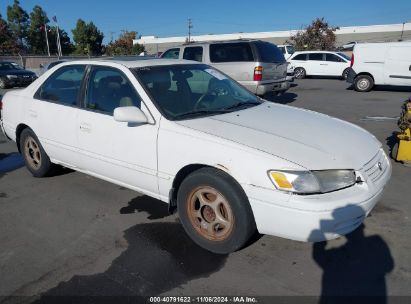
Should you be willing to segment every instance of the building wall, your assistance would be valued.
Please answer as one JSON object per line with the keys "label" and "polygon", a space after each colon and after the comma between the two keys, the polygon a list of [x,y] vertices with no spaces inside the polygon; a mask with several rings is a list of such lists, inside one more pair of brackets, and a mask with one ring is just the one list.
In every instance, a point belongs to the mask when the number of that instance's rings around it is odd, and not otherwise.
{"label": "building wall", "polygon": [[[378,25],[364,26],[342,27],[336,31],[336,45],[339,46],[351,41],[366,42],[398,41],[401,37],[401,32],[404,40],[411,40],[411,23],[407,23],[405,24],[398,24]],[[215,35],[207,35],[193,36],[192,40],[197,42],[206,41],[212,41],[242,39],[259,39],[277,44],[284,44],[290,37],[298,32],[297,30],[293,30],[289,31],[264,32],[248,33],[239,33]],[[152,36],[148,37],[141,37],[141,39],[134,40],[134,43],[144,44],[149,54],[155,54],[159,52],[164,52],[165,50],[174,46],[180,45],[186,42],[186,37],[175,37],[159,38]],[[404,27],[404,31],[402,32],[403,27]]]}

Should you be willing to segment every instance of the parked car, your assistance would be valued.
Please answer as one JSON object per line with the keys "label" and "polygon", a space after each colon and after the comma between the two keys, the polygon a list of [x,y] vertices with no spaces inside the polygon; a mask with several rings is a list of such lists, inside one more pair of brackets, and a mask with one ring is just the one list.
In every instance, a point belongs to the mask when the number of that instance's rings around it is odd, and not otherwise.
{"label": "parked car", "polygon": [[376,85],[411,86],[411,42],[392,42],[388,43],[363,43],[355,45],[351,61],[351,68],[348,75],[347,81],[353,84],[355,91],[364,92],[370,91]]}
{"label": "parked car", "polygon": [[320,51],[305,51],[301,52],[296,52],[287,60],[295,65],[295,78],[304,78],[307,76],[328,76],[347,78],[348,73],[350,65],[350,58],[342,52]]}
{"label": "parked car", "polygon": [[295,74],[295,66],[291,63],[288,62],[287,69],[287,73],[286,80],[291,83],[292,82],[294,82]]}
{"label": "parked car", "polygon": [[253,93],[259,95],[263,95],[269,92],[284,92],[289,88],[289,84],[286,79],[287,69],[287,64],[279,49],[272,43],[256,40],[241,40],[237,41],[225,41],[215,42],[193,43],[169,49],[162,54],[160,58],[193,60],[208,64],[218,69],[240,83]]}
{"label": "parked car", "polygon": [[345,50],[353,50],[354,46],[358,43],[355,41],[351,41],[353,42],[349,42],[343,45],[342,44],[342,49]]}
{"label": "parked car", "polygon": [[4,89],[12,87],[23,87],[28,85],[32,82],[37,78],[36,74],[30,71],[24,69],[14,62],[10,61],[0,61],[0,89]]}
{"label": "parked car", "polygon": [[209,65],[182,60],[155,59],[135,61],[90,60],[63,63],[47,72],[27,88],[8,92],[4,95],[1,125],[7,137],[16,142],[28,169],[36,177],[49,176],[56,165],[61,165],[140,192],[168,203],[172,211],[176,207],[186,232],[200,246],[217,253],[229,253],[244,246],[257,229],[261,233],[303,241],[320,241],[348,233],[358,227],[381,197],[383,189],[391,175],[391,165],[378,140],[364,129],[323,114],[264,101]]}
{"label": "parked car", "polygon": [[57,65],[64,62],[69,61],[66,59],[62,59],[54,61],[53,61],[46,64],[40,64],[40,69],[39,76],[43,74],[48,70]]}
{"label": "parked car", "polygon": [[287,61],[295,52],[295,50],[294,46],[290,45],[278,45],[276,46],[280,49],[284,56]]}

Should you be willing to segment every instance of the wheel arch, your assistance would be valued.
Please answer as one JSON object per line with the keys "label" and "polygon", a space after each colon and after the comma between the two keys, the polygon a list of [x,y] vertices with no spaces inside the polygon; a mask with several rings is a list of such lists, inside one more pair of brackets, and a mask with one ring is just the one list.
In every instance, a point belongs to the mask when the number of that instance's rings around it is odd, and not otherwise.
{"label": "wheel arch", "polygon": [[355,78],[359,78],[357,77],[364,75],[370,76],[373,80],[374,82],[375,80],[375,79],[373,75],[371,73],[367,72],[360,72],[359,74],[358,72],[356,76],[355,74]]}
{"label": "wheel arch", "polygon": [[22,123],[18,125],[16,129],[16,142],[18,150],[21,154],[20,139],[21,133],[22,133],[24,129],[32,129],[29,126],[23,123]]}
{"label": "wheel arch", "polygon": [[187,176],[200,169],[205,168],[210,168],[218,170],[223,172],[227,174],[236,182],[242,187],[238,180],[230,171],[227,167],[221,164],[212,165],[208,164],[203,164],[197,163],[195,164],[190,164],[186,165],[179,170],[175,176],[172,184],[172,188],[170,189],[169,198],[169,212],[173,214],[177,207],[177,197],[178,191],[182,183]]}

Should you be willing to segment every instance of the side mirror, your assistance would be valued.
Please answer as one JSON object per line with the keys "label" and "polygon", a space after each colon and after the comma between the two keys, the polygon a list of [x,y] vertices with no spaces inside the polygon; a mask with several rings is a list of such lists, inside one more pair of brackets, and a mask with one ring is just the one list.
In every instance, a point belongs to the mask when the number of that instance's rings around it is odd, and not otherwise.
{"label": "side mirror", "polygon": [[44,68],[44,66],[45,65],[41,64],[40,63],[39,68]]}
{"label": "side mirror", "polygon": [[148,121],[146,116],[142,111],[142,110],[134,106],[128,106],[126,107],[119,107],[114,109],[114,120],[120,122],[124,122],[141,124],[149,122]]}

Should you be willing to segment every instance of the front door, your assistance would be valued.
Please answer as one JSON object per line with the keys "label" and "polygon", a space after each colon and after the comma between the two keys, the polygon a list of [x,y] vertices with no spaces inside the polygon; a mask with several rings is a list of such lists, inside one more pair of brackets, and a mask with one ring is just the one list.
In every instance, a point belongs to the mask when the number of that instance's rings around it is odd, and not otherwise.
{"label": "front door", "polygon": [[113,112],[116,107],[131,106],[142,107],[142,102],[133,85],[123,71],[114,68],[99,66],[93,66],[90,71],[84,102],[83,109],[79,110],[78,129],[82,168],[91,174],[101,178],[127,186],[154,196],[158,195],[157,174],[157,157],[156,146],[158,126],[153,124],[134,124],[114,121]]}

